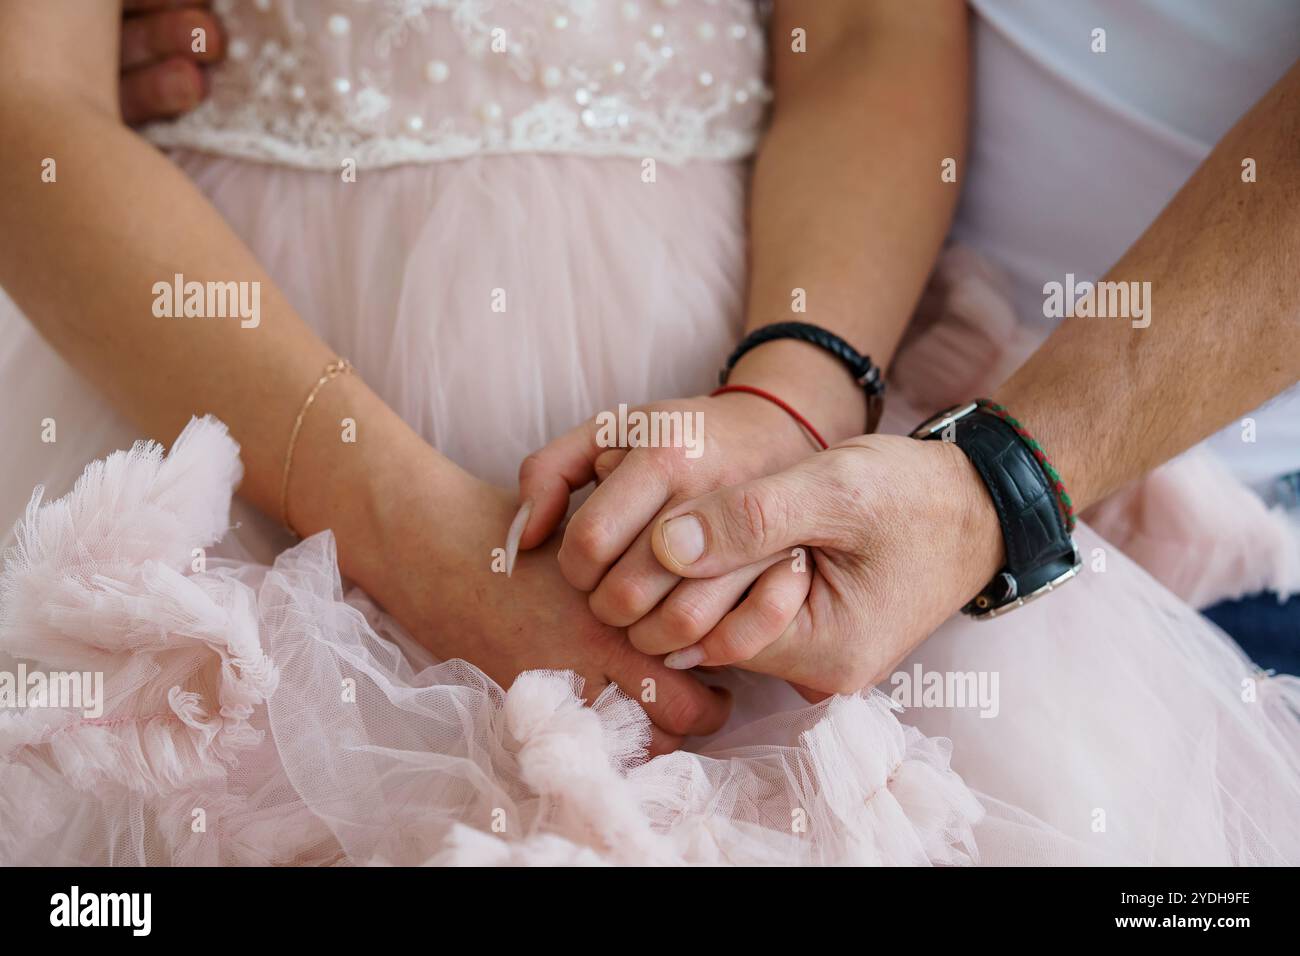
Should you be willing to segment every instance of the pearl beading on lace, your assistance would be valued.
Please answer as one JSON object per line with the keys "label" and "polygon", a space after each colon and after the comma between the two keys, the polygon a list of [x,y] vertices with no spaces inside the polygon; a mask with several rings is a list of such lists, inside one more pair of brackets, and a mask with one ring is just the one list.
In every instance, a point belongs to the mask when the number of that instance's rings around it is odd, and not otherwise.
{"label": "pearl beading on lace", "polygon": [[286,0],[214,0],[230,38],[228,63],[215,74],[212,95],[198,110],[173,123],[150,125],[145,134],[161,146],[181,146],[314,168],[336,168],[346,158],[371,167],[502,152],[554,152],[654,158],[671,163],[695,159],[731,160],[746,157],[755,148],[770,92],[765,82],[764,3],[748,0],[325,0],[307,5]]}

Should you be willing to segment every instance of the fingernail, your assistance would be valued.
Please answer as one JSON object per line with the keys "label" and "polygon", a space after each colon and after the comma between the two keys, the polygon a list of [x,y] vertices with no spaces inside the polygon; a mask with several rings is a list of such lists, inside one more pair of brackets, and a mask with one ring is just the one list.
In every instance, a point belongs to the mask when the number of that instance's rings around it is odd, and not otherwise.
{"label": "fingernail", "polygon": [[507,577],[511,576],[515,565],[519,543],[528,523],[533,506],[531,498],[523,503],[513,520],[508,531],[506,546],[506,565]]}
{"label": "fingernail", "polygon": [[697,644],[678,651],[671,653],[664,658],[664,665],[671,669],[682,670],[693,668],[702,662],[707,655]]}
{"label": "fingernail", "polygon": [[703,525],[694,515],[688,514],[669,520],[664,526],[663,531],[665,547],[670,557],[678,564],[683,566],[695,563],[702,555],[705,548],[705,539]]}

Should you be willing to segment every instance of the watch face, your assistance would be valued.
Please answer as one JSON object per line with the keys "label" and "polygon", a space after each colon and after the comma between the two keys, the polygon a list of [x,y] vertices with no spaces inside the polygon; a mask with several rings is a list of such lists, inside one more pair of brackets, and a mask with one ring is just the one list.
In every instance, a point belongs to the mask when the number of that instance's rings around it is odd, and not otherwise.
{"label": "watch face", "polygon": [[972,412],[978,407],[976,403],[970,403],[960,406],[954,406],[937,414],[919,426],[912,432],[911,437],[925,439],[939,432],[951,422],[964,417]]}

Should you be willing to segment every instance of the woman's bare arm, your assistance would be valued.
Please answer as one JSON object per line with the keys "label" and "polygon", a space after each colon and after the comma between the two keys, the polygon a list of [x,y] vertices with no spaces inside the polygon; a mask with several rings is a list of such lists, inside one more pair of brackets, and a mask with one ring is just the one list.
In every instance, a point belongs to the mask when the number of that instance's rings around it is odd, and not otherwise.
{"label": "woman's bare arm", "polygon": [[[242,493],[276,516],[286,442],[304,398],[334,354],[305,324],[212,207],[163,156],[125,129],[116,115],[117,5],[87,0],[0,0],[0,281],[48,339],[152,435],[170,439],[194,413],[212,412],[225,421],[241,444],[246,473]],[[672,748],[681,734],[713,732],[726,717],[726,702],[694,679],[628,650],[620,632],[594,621],[579,594],[563,584],[550,554],[524,556],[514,579],[493,573],[490,549],[504,539],[511,509],[507,498],[440,457],[354,376],[343,376],[324,388],[308,414],[294,459],[290,517],[300,533],[333,527],[343,568],[439,658],[465,657],[506,687],[522,671],[543,668],[573,669],[593,696],[610,680],[635,695],[648,675],[657,683],[657,698],[643,705],[657,726],[655,747]],[[153,285],[180,273],[191,280],[260,281],[263,314],[256,328],[243,328],[238,319],[172,319],[153,316]],[[357,444],[341,443],[338,421],[346,415],[358,420]],[[41,183],[42,158],[58,160],[57,183]]]}
{"label": "woman's bare arm", "polygon": [[[747,329],[790,320],[808,321],[836,332],[883,367],[887,365],[911,316],[951,222],[959,187],[941,180],[942,158],[962,161],[965,145],[968,91],[967,13],[961,0],[898,3],[894,0],[836,0],[807,3],[778,1],[770,28],[775,98],[773,121],[759,152],[751,198],[751,271]],[[781,340],[751,351],[738,364],[729,381],[767,386],[796,405],[832,441],[862,433],[866,414],[864,394],[837,360],[806,344]],[[806,291],[807,314],[791,314],[792,289]],[[806,52],[792,51],[792,31],[804,30]]]}
{"label": "woman's bare arm", "polygon": [[[335,355],[306,325],[219,214],[170,161],[123,125],[118,113],[117,70],[118,4],[78,0],[0,0],[0,283],[49,342],[150,436],[169,442],[194,414],[212,413],[225,422],[240,445],[246,474],[240,493],[276,518],[289,432],[308,391]],[[390,482],[408,481],[407,471],[418,468],[422,483],[455,478],[456,468],[432,451],[355,376],[343,376],[324,389],[308,414],[296,450],[289,497],[291,521],[301,534],[334,527],[344,568],[355,576],[380,544],[372,539]],[[156,318],[154,284],[180,274],[187,280],[260,283],[261,322],[248,328],[238,319]],[[356,444],[341,443],[339,421],[346,415],[359,421]],[[45,159],[55,161],[56,181],[41,178]]]}

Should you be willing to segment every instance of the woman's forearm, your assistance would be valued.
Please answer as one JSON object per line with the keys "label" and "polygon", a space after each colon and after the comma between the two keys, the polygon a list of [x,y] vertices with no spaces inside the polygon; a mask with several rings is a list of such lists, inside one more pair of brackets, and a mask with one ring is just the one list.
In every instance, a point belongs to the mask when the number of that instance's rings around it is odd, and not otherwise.
{"label": "woman's forearm", "polygon": [[[290,430],[308,392],[335,354],[311,331],[212,206],[171,163],[117,120],[111,98],[100,103],[55,84],[40,87],[25,75],[23,85],[7,83],[0,100],[0,282],[45,338],[150,436],[170,441],[193,414],[212,413],[225,422],[241,446],[246,475],[240,493],[277,519]],[[296,449],[289,497],[291,521],[303,535],[331,526],[337,532],[344,569],[360,579],[366,573],[363,563],[381,543],[371,539],[387,502],[388,486],[411,480],[403,471],[423,470],[422,481],[437,481],[439,469],[454,472],[357,378],[349,374],[327,385],[306,415]],[[178,273],[186,281],[258,284],[260,319],[155,316],[156,282],[172,283]],[[357,421],[356,443],[344,442],[340,422],[345,416]],[[55,161],[55,181],[42,181],[42,162]]]}
{"label": "woman's forearm", "polygon": [[[1045,343],[994,395],[1031,429],[1054,460],[1079,509],[1193,445],[1300,380],[1300,67],[1298,63],[1221,141],[1157,219],[1106,276],[1104,281],[1129,284],[1129,315],[1065,318]],[[1243,181],[1243,162],[1255,163],[1256,182]]]}
{"label": "woman's forearm", "polygon": [[[751,200],[751,274],[747,320],[748,329],[783,321],[808,321],[836,332],[883,367],[887,365],[918,300],[950,224],[959,187],[941,179],[942,159],[962,160],[966,133],[968,62],[965,7],[956,0],[918,4],[849,0],[830,3],[777,3],[773,17],[771,42],[775,98],[773,122],[759,152]],[[795,342],[776,342],[750,352],[737,366],[730,381],[777,387],[833,440],[862,433],[866,398],[841,365],[814,347]],[[791,50],[794,29],[805,30],[806,53]],[[806,313],[792,311],[795,289],[804,289]]]}

